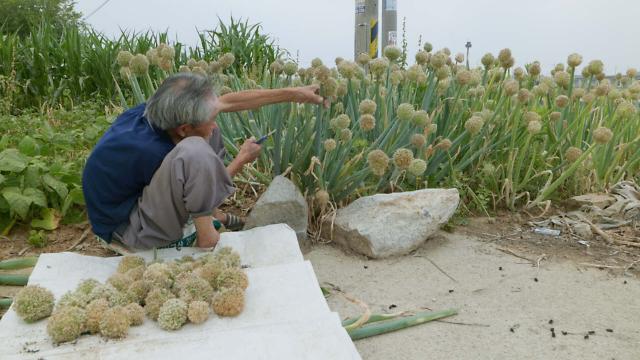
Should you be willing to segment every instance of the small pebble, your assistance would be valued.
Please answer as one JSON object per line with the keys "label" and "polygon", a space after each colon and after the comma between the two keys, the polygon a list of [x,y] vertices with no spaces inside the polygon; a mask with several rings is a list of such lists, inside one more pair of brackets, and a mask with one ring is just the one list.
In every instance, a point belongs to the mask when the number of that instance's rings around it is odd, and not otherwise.
{"label": "small pebble", "polygon": [[584,339],[589,339],[589,335],[587,334],[588,335],[584,335]]}
{"label": "small pebble", "polygon": [[499,269],[501,271],[504,269],[500,266]]}
{"label": "small pebble", "polygon": [[591,335],[595,335],[597,333],[595,331],[591,330],[587,332],[589,333],[587,334]]}
{"label": "small pebble", "polygon": [[606,329],[606,331],[612,333],[613,331],[613,329]]}
{"label": "small pebble", "polygon": [[551,332],[555,332],[555,329],[553,328],[550,329]]}
{"label": "small pebble", "polygon": [[387,308],[392,309],[398,307],[394,304],[392,304]]}
{"label": "small pebble", "polygon": [[568,333],[569,332],[563,331],[561,331],[562,335],[567,335]]}
{"label": "small pebble", "polygon": [[515,331],[513,327],[511,327],[510,330],[510,332],[514,333]]}
{"label": "small pebble", "polygon": [[627,281],[625,279],[623,283],[626,284],[627,284]]}
{"label": "small pebble", "polygon": [[552,332],[551,334],[552,338],[555,338],[556,336],[555,332]]}
{"label": "small pebble", "polygon": [[368,269],[368,266],[366,265],[364,265],[364,269]]}
{"label": "small pebble", "polygon": [[533,281],[538,282],[538,278],[537,277],[533,279],[535,280]]}
{"label": "small pebble", "polygon": [[449,293],[453,293],[454,291],[455,290],[451,289],[450,288]]}
{"label": "small pebble", "polygon": [[553,322],[553,319],[551,319],[547,322],[550,324],[553,324],[554,320]]}

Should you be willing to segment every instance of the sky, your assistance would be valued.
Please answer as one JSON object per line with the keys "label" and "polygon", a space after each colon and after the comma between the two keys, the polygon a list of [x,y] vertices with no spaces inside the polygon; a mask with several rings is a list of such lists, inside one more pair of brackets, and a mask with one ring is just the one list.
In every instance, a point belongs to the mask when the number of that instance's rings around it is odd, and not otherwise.
{"label": "sky", "polygon": [[[402,21],[406,24],[406,36],[410,60],[418,49],[419,37],[431,43],[436,51],[447,46],[454,55],[459,52],[466,53],[465,44],[469,40],[472,44],[469,57],[470,65],[480,65],[480,59],[487,51],[496,55],[502,48],[510,48],[518,66],[522,66],[535,60],[540,61],[547,75],[556,63],[565,63],[568,55],[575,52],[583,55],[583,65],[594,59],[603,60],[608,75],[626,71],[629,67],[640,68],[640,25],[640,0],[509,0],[454,0],[440,1],[418,0],[397,0],[398,24],[398,41],[402,39]],[[217,0],[213,1],[197,0],[156,0],[152,1],[108,0],[107,4],[86,20],[94,28],[110,36],[117,36],[122,31],[169,30],[170,38],[192,46],[197,44],[197,30],[214,29],[218,23],[218,17],[227,23],[231,16],[262,24],[264,32],[272,37],[278,45],[286,49],[304,66],[308,66],[312,59],[318,57],[333,67],[335,57],[352,59],[354,51],[355,0]],[[98,8],[106,0],[76,0],[76,9],[87,15]]]}

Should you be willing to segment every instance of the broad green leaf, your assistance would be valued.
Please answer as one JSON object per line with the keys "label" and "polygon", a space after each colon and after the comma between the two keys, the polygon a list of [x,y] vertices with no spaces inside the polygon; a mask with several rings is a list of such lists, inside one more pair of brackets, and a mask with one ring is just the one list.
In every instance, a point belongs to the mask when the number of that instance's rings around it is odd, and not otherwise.
{"label": "broad green leaf", "polygon": [[11,148],[0,152],[0,171],[16,172],[20,172],[24,170],[27,166],[29,161],[28,157],[22,154],[16,149]]}
{"label": "broad green leaf", "polygon": [[20,142],[18,145],[18,147],[21,153],[26,155],[29,156],[35,156],[39,154],[39,146],[35,139],[29,136],[25,136]]}
{"label": "broad green leaf", "polygon": [[1,184],[5,181],[5,177],[1,174],[0,175],[0,184]]}
{"label": "broad green leaf", "polygon": [[66,184],[56,179],[50,175],[49,174],[45,174],[42,178],[43,182],[50,188],[57,193],[60,198],[63,199],[67,196],[68,192],[68,190]]}
{"label": "broad green leaf", "polygon": [[85,206],[85,201],[82,190],[81,188],[73,188],[69,193],[69,195],[72,199],[74,204]]}
{"label": "broad green leaf", "polygon": [[6,199],[12,212],[18,215],[22,219],[26,218],[31,204],[33,201],[26,196],[23,195],[19,188],[14,187],[3,188],[2,193],[3,197]]}
{"label": "broad green leaf", "polygon": [[39,206],[42,207],[47,207],[47,200],[46,196],[43,191],[38,189],[32,188],[27,188],[23,191],[23,195],[29,198],[34,204]]}
{"label": "broad green leaf", "polygon": [[38,166],[29,165],[25,171],[23,177],[24,180],[23,185],[24,188],[30,187],[33,188],[40,188],[42,185],[42,181],[40,175],[40,170]]}
{"label": "broad green leaf", "polygon": [[40,213],[41,215],[41,219],[35,219],[31,221],[31,228],[37,228],[47,230],[52,230],[56,229],[59,225],[60,219],[60,215],[55,209],[49,208],[42,208]]}

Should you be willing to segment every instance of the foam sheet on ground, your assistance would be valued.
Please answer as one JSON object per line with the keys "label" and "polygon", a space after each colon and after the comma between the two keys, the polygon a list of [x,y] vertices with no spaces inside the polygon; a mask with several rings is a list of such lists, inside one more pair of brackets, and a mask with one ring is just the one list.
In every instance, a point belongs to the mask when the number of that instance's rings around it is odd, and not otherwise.
{"label": "foam sheet on ground", "polygon": [[[184,356],[195,359],[254,359],[360,359],[355,347],[340,324],[338,315],[330,311],[320,289],[311,264],[302,258],[294,232],[286,226],[276,225],[256,229],[246,232],[225,234],[220,244],[232,246],[239,252],[243,263],[251,265],[246,271],[250,282],[246,292],[244,311],[236,318],[221,318],[214,315],[202,325],[188,324],[177,332],[167,332],[147,318],[142,326],[132,327],[126,339],[116,341],[94,336],[83,335],[76,343],[53,346],[46,332],[46,319],[30,325],[19,319],[14,311],[9,310],[0,322],[0,351],[11,358],[102,359],[119,359],[133,357],[140,359],[158,359]],[[69,290],[73,290],[82,279],[93,278],[102,282],[114,273],[120,259],[85,256],[73,253],[42,254],[30,278],[29,284],[38,284],[51,290],[57,299]],[[158,252],[159,257],[166,259],[178,258],[188,254],[201,255],[190,249],[166,249]],[[154,256],[149,252],[144,256]]]}

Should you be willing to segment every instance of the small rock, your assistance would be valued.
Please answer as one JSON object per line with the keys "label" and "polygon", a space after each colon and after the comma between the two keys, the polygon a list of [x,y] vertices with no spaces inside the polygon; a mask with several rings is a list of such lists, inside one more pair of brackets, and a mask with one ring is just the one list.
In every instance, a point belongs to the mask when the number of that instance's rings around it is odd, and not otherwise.
{"label": "small rock", "polygon": [[285,223],[291,227],[296,233],[301,248],[306,249],[310,245],[307,240],[308,214],[308,208],[307,203],[295,184],[283,176],[277,176],[273,180],[263,195],[259,198],[247,219],[244,230],[272,224]]}
{"label": "small rock", "polygon": [[593,235],[593,233],[590,225],[585,223],[580,223],[573,225],[572,229],[577,236],[584,239],[591,239]]}

